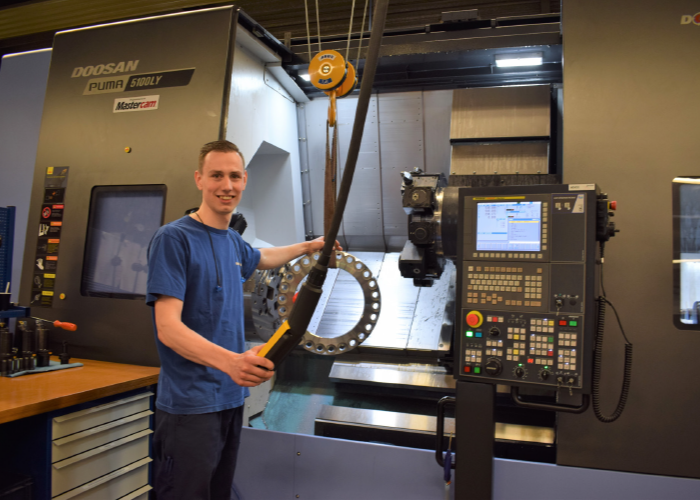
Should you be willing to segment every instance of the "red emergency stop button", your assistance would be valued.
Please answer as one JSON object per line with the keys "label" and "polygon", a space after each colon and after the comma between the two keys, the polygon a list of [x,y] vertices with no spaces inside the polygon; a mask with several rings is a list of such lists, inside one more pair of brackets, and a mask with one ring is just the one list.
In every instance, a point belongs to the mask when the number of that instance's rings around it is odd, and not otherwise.
{"label": "red emergency stop button", "polygon": [[468,325],[473,328],[476,328],[482,325],[483,321],[483,317],[481,313],[477,311],[470,311],[466,316],[466,321]]}
{"label": "red emergency stop button", "polygon": [[617,208],[617,202],[615,201],[610,201],[608,204],[609,209],[615,211]]}

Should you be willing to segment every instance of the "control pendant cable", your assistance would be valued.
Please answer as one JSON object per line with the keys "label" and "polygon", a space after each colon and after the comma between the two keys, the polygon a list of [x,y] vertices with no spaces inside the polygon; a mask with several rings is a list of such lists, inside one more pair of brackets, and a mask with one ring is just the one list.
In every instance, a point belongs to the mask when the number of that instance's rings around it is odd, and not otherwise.
{"label": "control pendant cable", "polygon": [[257,354],[272,360],[276,368],[299,343],[306,331],[322,293],[322,287],[327,274],[328,267],[348,197],[357,161],[379,56],[379,51],[387,13],[389,0],[378,0],[375,7],[373,23],[352,133],[346,164],[337,200],[337,204],[331,226],[325,236],[325,242],[320,257],[310,272],[298,295],[297,299],[288,319]]}
{"label": "control pendant cable", "polygon": [[[604,242],[600,242],[600,283],[602,295],[597,298],[598,305],[593,366],[592,389],[592,402],[594,413],[597,419],[604,423],[612,423],[620,417],[625,407],[628,398],[631,380],[633,353],[633,344],[628,340],[616,309],[606,296],[603,279],[604,253]],[[625,341],[624,369],[622,385],[617,405],[615,409],[611,415],[604,415],[601,408],[600,398],[603,342],[605,326],[605,319],[606,305],[610,306],[615,314],[620,330]]]}

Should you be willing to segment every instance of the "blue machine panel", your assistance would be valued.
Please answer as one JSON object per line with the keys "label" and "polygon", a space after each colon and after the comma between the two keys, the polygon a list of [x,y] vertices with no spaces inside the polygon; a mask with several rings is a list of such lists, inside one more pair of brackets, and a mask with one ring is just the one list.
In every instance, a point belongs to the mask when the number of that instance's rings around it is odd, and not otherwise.
{"label": "blue machine panel", "polygon": [[[235,481],[241,500],[311,499],[328,500],[361,499],[370,500],[444,500],[445,494],[442,469],[436,464],[433,451],[313,436],[243,428]],[[665,498],[687,500],[700,498],[700,480],[551,465],[500,459],[494,459],[493,500],[586,500],[590,499],[609,500],[627,499],[654,500]],[[450,498],[454,498],[454,470]]]}
{"label": "blue machine panel", "polygon": [[14,242],[15,216],[15,206],[0,208],[0,289],[1,292],[5,292],[7,287],[7,283],[11,281],[12,275],[12,266]]}

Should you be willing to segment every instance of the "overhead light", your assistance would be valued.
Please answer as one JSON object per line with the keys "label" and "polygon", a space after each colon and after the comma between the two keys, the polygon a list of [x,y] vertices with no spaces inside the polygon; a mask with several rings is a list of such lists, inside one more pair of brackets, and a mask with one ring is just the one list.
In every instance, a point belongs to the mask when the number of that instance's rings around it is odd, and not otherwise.
{"label": "overhead light", "polygon": [[306,74],[299,74],[298,76],[304,80],[308,82],[310,82],[310,76],[307,72]]}
{"label": "overhead light", "polygon": [[522,53],[496,54],[495,57],[496,66],[501,67],[528,66],[542,65],[543,61],[543,52],[524,52]]}

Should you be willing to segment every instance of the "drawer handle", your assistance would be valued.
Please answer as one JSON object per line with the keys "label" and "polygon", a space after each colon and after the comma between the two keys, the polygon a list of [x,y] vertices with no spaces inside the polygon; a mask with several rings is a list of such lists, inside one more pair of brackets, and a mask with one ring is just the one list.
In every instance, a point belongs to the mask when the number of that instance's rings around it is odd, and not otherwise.
{"label": "drawer handle", "polygon": [[151,485],[146,485],[131,493],[126,496],[120,498],[119,500],[132,500],[139,497],[145,493],[153,489]]}
{"label": "drawer handle", "polygon": [[86,459],[128,443],[153,433],[154,431],[150,429],[147,429],[120,439],[69,458],[63,460],[54,464],[53,467],[58,470],[62,469]]}
{"label": "drawer handle", "polygon": [[73,413],[55,418],[53,419],[55,423],[62,423],[88,414],[97,412],[132,402],[141,399],[152,396],[153,392],[146,392],[141,394],[109,403]]}
{"label": "drawer handle", "polygon": [[147,410],[142,412],[125,417],[121,419],[110,422],[61,438],[57,439],[52,442],[56,445],[59,446],[93,435],[125,424],[151,415],[155,412]]}
{"label": "drawer handle", "polygon": [[138,461],[121,468],[83,485],[56,497],[52,500],[67,500],[81,494],[127,473],[137,469],[153,461],[149,456]]}

